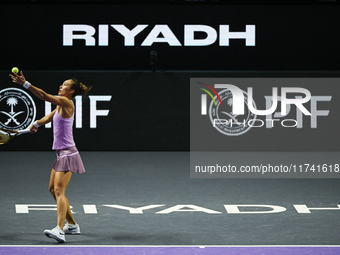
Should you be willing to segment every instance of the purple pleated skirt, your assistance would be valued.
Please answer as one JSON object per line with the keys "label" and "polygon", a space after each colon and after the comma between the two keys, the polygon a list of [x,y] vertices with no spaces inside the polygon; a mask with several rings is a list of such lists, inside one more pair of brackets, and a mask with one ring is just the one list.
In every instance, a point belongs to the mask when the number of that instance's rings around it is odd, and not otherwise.
{"label": "purple pleated skirt", "polygon": [[56,150],[57,158],[54,163],[53,165],[53,169],[58,172],[58,171],[62,171],[67,172],[65,171],[70,171],[74,173],[84,173],[85,169],[82,160],[78,151],[76,147],[74,146],[69,148],[60,150]]}

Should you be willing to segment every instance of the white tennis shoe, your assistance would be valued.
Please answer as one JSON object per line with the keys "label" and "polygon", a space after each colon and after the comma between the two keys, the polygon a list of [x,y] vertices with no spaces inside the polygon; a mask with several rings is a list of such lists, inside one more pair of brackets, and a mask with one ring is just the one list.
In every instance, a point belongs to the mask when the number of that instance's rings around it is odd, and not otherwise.
{"label": "white tennis shoe", "polygon": [[67,234],[74,235],[78,235],[82,232],[80,232],[80,228],[78,224],[77,223],[74,225],[70,224],[66,222],[63,228],[64,233]]}
{"label": "white tennis shoe", "polygon": [[61,230],[59,226],[57,226],[51,230],[45,230],[44,233],[47,237],[52,238],[56,240],[60,243],[63,243],[67,241],[65,239],[65,235],[64,231]]}

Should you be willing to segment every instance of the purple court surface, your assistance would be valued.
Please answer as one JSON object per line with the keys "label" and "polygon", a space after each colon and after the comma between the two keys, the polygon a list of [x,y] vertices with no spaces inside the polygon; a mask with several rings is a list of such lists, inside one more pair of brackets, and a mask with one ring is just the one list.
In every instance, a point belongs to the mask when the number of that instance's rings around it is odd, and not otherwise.
{"label": "purple court surface", "polygon": [[74,247],[66,246],[62,247],[44,246],[2,246],[0,249],[0,254],[24,254],[28,255],[45,254],[53,255],[66,254],[80,255],[81,254],[99,254],[103,255],[108,254],[121,254],[128,255],[141,254],[145,255],[150,254],[165,254],[170,255],[174,254],[197,255],[221,255],[225,254],[238,255],[283,255],[289,254],[293,255],[310,254],[327,255],[340,254],[340,246],[261,246],[252,246],[206,247],[164,247],[160,246],[148,247],[125,247],[103,246],[72,246]]}

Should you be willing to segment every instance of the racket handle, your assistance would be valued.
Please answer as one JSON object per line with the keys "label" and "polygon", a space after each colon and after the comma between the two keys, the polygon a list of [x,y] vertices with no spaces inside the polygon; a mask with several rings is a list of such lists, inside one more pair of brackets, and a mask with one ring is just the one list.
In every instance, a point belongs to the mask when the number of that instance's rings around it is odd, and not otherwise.
{"label": "racket handle", "polygon": [[17,134],[18,133],[17,135],[26,134],[26,133],[30,133],[30,129],[26,129],[22,130],[18,130]]}

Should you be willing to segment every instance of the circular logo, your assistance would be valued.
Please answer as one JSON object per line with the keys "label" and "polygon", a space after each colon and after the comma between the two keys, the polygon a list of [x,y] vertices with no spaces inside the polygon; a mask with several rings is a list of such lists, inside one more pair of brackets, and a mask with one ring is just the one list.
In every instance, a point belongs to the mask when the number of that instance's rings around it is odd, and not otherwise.
{"label": "circular logo", "polygon": [[[212,101],[209,108],[209,113],[210,119],[213,125],[216,129],[224,135],[235,136],[241,135],[250,130],[252,124],[256,118],[256,115],[249,110],[247,104],[248,98],[248,94],[242,90],[244,98],[244,107],[245,111],[243,115],[235,115],[232,113],[233,99],[233,95],[229,89],[225,89],[218,93],[221,99],[222,105],[218,99],[215,95],[216,106],[213,100]],[[256,110],[256,105],[253,99],[253,105]]]}
{"label": "circular logo", "polygon": [[11,130],[18,130],[25,129],[32,125],[35,119],[36,115],[36,107],[34,102],[30,95],[24,91],[20,89],[16,88],[7,88],[0,91],[0,128]]}

